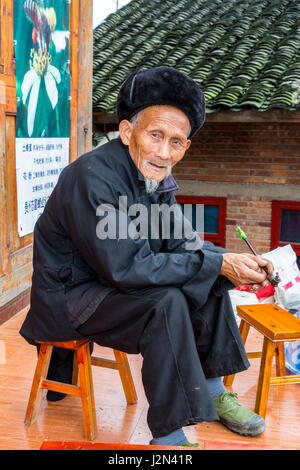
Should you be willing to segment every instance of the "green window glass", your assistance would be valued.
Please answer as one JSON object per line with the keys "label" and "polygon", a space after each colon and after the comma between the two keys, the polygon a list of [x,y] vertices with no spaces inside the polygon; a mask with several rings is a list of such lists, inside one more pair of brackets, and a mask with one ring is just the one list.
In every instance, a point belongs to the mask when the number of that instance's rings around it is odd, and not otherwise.
{"label": "green window glass", "polygon": [[[189,220],[194,230],[201,232],[203,232],[202,224],[203,224],[203,204],[180,204],[185,217]],[[218,234],[219,207],[217,205],[204,205],[204,233],[211,233]]]}
{"label": "green window glass", "polygon": [[282,209],[281,216],[280,237],[280,241],[295,243],[300,243],[300,211],[298,210]]}

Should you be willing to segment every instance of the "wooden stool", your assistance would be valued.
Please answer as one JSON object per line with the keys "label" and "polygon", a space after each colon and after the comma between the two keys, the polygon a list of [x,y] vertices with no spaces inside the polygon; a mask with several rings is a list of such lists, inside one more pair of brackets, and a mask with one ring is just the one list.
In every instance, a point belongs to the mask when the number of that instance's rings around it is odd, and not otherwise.
{"label": "wooden stool", "polygon": [[[113,350],[116,361],[95,357],[90,355],[89,338],[77,341],[59,342],[49,342],[35,341],[41,345],[27,408],[25,419],[25,425],[32,425],[37,419],[41,404],[43,391],[45,389],[81,397],[82,405],[84,432],[87,440],[93,440],[97,435],[97,426],[92,376],[91,365],[116,369],[119,371],[126,399],[128,404],[133,404],[137,402],[137,396],[127,357],[126,353],[117,350]],[[72,385],[46,379],[50,362],[53,347],[74,350],[74,361]],[[79,387],[77,384],[79,376]]]}
{"label": "wooden stool", "polygon": [[[237,313],[241,318],[241,322],[239,327],[242,339],[245,345],[250,326],[254,328],[264,336],[263,347],[263,351],[247,352],[247,357],[252,358],[261,357],[261,362],[257,390],[255,408],[255,412],[265,418],[269,389],[269,385],[293,384],[300,383],[300,375],[293,375],[285,376],[286,371],[285,366],[284,343],[300,339],[300,319],[294,316],[287,311],[274,304],[257,304],[253,305],[247,305],[237,306]],[[235,374],[224,377],[224,384],[228,386],[232,385]],[[271,378],[271,370],[274,354],[276,358],[276,376]]]}

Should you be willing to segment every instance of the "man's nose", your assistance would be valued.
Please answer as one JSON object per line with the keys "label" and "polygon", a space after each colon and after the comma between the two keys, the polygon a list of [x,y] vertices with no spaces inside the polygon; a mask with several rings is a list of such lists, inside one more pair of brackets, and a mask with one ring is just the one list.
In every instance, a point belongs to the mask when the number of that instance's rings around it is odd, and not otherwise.
{"label": "man's nose", "polygon": [[157,153],[157,157],[161,158],[163,160],[169,160],[170,158],[170,153],[169,144],[167,139],[166,139],[162,141]]}

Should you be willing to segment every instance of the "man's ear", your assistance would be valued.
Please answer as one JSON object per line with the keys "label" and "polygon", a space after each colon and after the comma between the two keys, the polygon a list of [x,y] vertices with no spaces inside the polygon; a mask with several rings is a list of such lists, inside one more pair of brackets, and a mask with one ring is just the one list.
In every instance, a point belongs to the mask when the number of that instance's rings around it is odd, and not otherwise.
{"label": "man's ear", "polygon": [[133,127],[132,123],[127,120],[122,120],[119,125],[119,131],[121,140],[123,144],[129,146],[131,138]]}
{"label": "man's ear", "polygon": [[185,150],[186,152],[189,148],[191,144],[191,140],[189,138],[186,142],[186,146]]}

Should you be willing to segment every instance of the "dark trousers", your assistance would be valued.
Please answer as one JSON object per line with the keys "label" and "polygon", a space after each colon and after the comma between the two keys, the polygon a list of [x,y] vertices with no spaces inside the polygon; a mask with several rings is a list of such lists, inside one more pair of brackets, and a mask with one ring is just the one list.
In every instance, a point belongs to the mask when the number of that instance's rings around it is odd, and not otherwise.
{"label": "dark trousers", "polygon": [[180,289],[171,287],[141,289],[129,295],[119,292],[111,294],[99,307],[90,319],[78,329],[80,333],[91,338],[95,343],[135,354],[139,353],[143,356],[142,379],[146,396],[149,403],[148,424],[154,437],[162,436],[180,427],[205,421],[211,421],[219,419],[207,388],[205,378],[222,376],[245,370],[249,365],[234,316],[228,294],[218,297],[211,291],[205,306],[200,309],[192,309]]}
{"label": "dark trousers", "polygon": [[214,404],[207,390],[205,378],[227,375],[247,369],[249,364],[232,309],[228,294],[218,297],[211,291],[206,304],[198,309],[192,309],[180,289],[172,287],[144,288],[128,295],[118,291],[110,294],[101,304],[91,318],[78,329],[80,333],[100,345],[118,349],[131,354],[139,353],[143,356],[142,379],[149,406],[147,421],[153,437],[161,437],[180,427],[207,421],[219,420]]}

